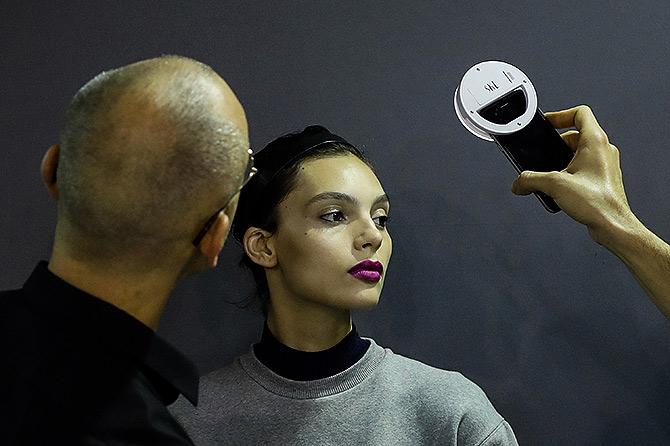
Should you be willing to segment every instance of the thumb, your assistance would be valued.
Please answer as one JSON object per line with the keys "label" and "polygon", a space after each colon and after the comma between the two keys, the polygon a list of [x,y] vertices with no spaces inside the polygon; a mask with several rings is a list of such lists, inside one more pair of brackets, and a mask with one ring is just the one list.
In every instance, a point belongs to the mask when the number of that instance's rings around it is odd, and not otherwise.
{"label": "thumb", "polygon": [[545,172],[523,171],[514,182],[512,186],[512,192],[517,195],[527,195],[534,192],[542,192],[550,196],[553,196],[552,192],[554,191],[557,180],[557,175],[561,174],[558,172]]}

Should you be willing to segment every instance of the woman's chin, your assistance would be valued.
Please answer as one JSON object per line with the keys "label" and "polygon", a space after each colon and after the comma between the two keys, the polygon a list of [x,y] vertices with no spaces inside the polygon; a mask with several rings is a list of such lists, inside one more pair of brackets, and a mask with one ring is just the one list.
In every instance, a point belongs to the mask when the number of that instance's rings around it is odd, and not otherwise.
{"label": "woman's chin", "polygon": [[359,293],[359,294],[348,299],[347,300],[347,307],[352,310],[362,310],[374,308],[378,305],[380,296],[376,293]]}

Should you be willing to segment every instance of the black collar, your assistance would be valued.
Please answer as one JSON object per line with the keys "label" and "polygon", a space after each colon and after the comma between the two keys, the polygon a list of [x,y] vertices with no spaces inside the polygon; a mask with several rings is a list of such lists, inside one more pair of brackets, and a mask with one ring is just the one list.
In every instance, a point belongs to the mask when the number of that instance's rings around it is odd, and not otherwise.
{"label": "black collar", "polygon": [[131,359],[143,370],[166,404],[172,403],[181,392],[193,405],[197,404],[199,378],[196,366],[177,350],[160,337],[150,328],[124,311],[69,284],[48,270],[47,263],[43,261],[38,264],[24,286],[27,297],[27,303],[33,311],[42,315],[49,324],[81,337],[86,337],[88,342],[104,344],[104,347]]}
{"label": "black collar", "polygon": [[306,352],[293,349],[283,344],[274,337],[266,322],[260,343],[254,345],[253,350],[258,360],[271,370],[282,377],[298,381],[306,381],[330,377],[345,370],[353,365],[364,356],[370,344],[369,340],[361,338],[358,334],[355,325],[348,335],[337,344],[329,349],[317,352]]}

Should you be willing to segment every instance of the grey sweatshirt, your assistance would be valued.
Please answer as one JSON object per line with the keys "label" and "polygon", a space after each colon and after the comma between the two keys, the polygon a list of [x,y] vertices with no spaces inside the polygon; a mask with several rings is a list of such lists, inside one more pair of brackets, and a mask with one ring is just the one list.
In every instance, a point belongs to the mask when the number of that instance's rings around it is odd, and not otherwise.
{"label": "grey sweatshirt", "polygon": [[200,401],[196,410],[182,397],[170,408],[174,416],[184,427],[197,445],[472,445],[517,445],[512,429],[493,407],[482,390],[459,373],[438,369],[393,353],[390,349],[384,349],[371,340],[370,348],[357,363],[337,375],[313,381],[294,381],[278,376],[257,360],[252,351],[238,358],[231,364],[204,377],[200,385]]}

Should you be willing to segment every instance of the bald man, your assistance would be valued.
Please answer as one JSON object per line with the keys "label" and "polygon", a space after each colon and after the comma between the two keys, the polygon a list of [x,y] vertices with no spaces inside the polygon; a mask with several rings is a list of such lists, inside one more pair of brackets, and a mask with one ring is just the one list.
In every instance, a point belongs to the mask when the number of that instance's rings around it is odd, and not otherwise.
{"label": "bald man", "polygon": [[194,365],[155,333],[161,312],[178,278],[216,264],[235,211],[239,189],[253,172],[244,110],[228,85],[210,67],[186,58],[170,56],[140,62],[100,74],[80,89],[68,107],[59,145],[50,147],[40,167],[49,194],[57,201],[58,215],[51,261],[39,263],[22,289],[0,293],[0,346],[2,353],[0,444],[179,445],[193,443],[165,409],[180,393],[196,404],[198,377]]}

